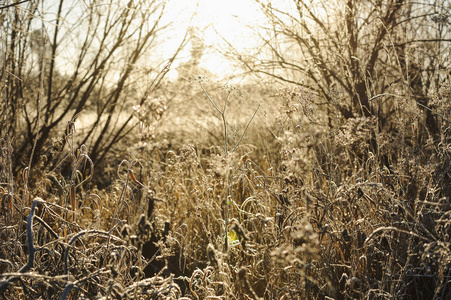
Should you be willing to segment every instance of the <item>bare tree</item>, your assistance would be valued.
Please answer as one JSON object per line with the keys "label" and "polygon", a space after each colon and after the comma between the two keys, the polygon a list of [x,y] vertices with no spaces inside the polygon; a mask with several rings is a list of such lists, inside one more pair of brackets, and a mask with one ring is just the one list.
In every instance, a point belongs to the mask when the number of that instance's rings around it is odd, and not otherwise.
{"label": "bare tree", "polygon": [[[48,151],[50,137],[63,136],[55,133],[64,131],[66,123],[81,113],[91,117],[89,130],[81,135],[80,143],[86,143],[93,161],[100,161],[131,129],[132,112],[131,103],[136,104],[143,101],[151,91],[158,87],[167,70],[164,66],[173,61],[186,42],[187,34],[169,60],[157,62],[158,66],[152,68],[144,64],[142,59],[151,57],[159,43],[158,37],[170,26],[162,21],[166,7],[166,1],[154,0],[121,1],[117,0],[92,0],[82,1],[60,0],[58,2],[32,0],[25,2],[20,2],[2,9],[2,31],[7,32],[3,44],[2,78],[9,83],[2,86],[5,99],[2,105],[8,114],[2,119],[2,127],[8,129],[1,133],[15,138],[16,168],[21,168],[26,162],[25,158],[32,154],[31,162],[36,163],[42,154],[49,165],[56,164],[55,151]],[[62,149],[68,140],[62,138],[57,150]],[[138,83],[144,75],[146,80]],[[30,141],[35,141],[34,147]]]}
{"label": "bare tree", "polygon": [[[392,111],[382,95],[401,93],[405,95],[411,95],[417,93],[406,82],[412,82],[417,75],[427,70],[427,66],[417,64],[418,71],[408,66],[417,57],[418,53],[409,53],[410,62],[406,60],[406,45],[414,45],[427,48],[440,43],[440,47],[449,47],[450,37],[444,29],[445,23],[431,31],[433,18],[449,15],[449,3],[427,2],[417,2],[402,0],[388,0],[366,1],[357,0],[320,1],[289,0],[284,2],[256,1],[269,22],[258,31],[262,43],[255,52],[243,54],[236,50],[229,44],[228,55],[241,61],[248,73],[269,75],[281,82],[293,84],[314,90],[319,95],[329,112],[337,108],[345,118],[388,114]],[[445,55],[442,50],[441,55],[436,51],[434,55],[435,59],[428,61],[443,65],[442,68],[449,68],[449,55]],[[435,36],[437,29],[441,36]],[[440,56],[441,62],[436,61]]]}
{"label": "bare tree", "polygon": [[[27,51],[29,46],[29,34],[33,18],[27,17],[36,13],[38,6],[38,1],[16,1],[0,8],[0,31],[2,43],[1,44],[1,76],[2,82],[1,89],[2,107],[1,132],[14,134],[20,114],[19,112],[21,103],[18,99],[24,98],[24,87],[27,81],[22,79],[25,75],[25,61],[27,58]],[[20,7],[26,5],[26,8]]]}

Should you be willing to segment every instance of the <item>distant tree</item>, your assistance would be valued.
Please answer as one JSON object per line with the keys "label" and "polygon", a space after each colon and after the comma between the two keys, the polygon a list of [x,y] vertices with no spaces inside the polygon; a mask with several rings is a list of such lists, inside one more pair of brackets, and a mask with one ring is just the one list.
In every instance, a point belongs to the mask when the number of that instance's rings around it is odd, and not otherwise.
{"label": "distant tree", "polygon": [[165,96],[168,100],[167,102],[168,106],[167,117],[171,119],[175,119],[184,126],[177,127],[177,136],[173,136],[171,140],[175,143],[180,142],[186,143],[190,138],[196,129],[209,133],[212,138],[220,140],[218,137],[212,134],[205,122],[205,117],[212,115],[209,106],[205,104],[203,91],[195,83],[195,79],[199,76],[209,77],[217,90],[221,87],[220,83],[215,82],[216,74],[205,68],[201,64],[208,47],[205,43],[202,29],[195,26],[190,26],[187,31],[189,35],[187,47],[189,50],[189,55],[185,61],[181,62],[177,68],[177,77],[171,81],[170,86],[165,92]]}

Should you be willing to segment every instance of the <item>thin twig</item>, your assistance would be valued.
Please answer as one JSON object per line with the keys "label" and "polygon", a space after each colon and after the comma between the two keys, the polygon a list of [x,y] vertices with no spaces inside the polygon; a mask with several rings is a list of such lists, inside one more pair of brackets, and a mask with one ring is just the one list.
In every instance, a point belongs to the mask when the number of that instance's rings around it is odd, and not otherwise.
{"label": "thin twig", "polygon": [[228,151],[227,125],[225,115],[225,111],[226,107],[230,94],[226,98],[223,111],[222,112],[211,98],[204,87],[201,81],[199,81],[199,83],[201,87],[208,99],[212,104],[214,107],[220,114],[222,118],[224,130],[224,137],[225,151],[225,155],[227,155]]}
{"label": "thin twig", "polygon": [[236,145],[234,147],[231,152],[235,152],[234,151],[240,144],[249,126],[253,120],[259,109],[261,105],[262,104],[259,104],[253,115],[246,126],[244,131]]}
{"label": "thin twig", "polygon": [[1,10],[11,7],[16,6],[22,4],[26,2],[28,2],[31,0],[26,0],[19,2],[10,4],[0,7],[0,11]]}

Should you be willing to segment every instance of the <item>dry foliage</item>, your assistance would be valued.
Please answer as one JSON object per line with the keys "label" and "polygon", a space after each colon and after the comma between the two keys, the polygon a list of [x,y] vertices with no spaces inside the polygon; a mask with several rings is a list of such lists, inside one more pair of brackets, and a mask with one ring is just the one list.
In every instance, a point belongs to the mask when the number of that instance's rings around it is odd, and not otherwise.
{"label": "dry foliage", "polygon": [[[404,31],[390,32],[387,27],[404,28],[403,14],[410,21],[419,19],[403,5],[406,1],[383,0],[383,4],[349,0],[341,22],[331,29],[309,9],[310,2],[294,1],[297,13],[309,12],[313,23],[292,19],[303,30],[295,33],[276,8],[261,3],[273,26],[275,37],[290,37],[300,45],[298,53],[287,48],[287,54],[303,54],[316,65],[302,65],[265,41],[279,60],[248,62],[249,56],[238,56],[251,72],[270,75],[287,85],[299,81],[288,73],[291,68],[310,75],[310,80],[274,92],[271,109],[277,112],[261,117],[264,103],[255,104],[244,120],[245,105],[232,99],[239,93],[229,84],[215,97],[201,75],[194,80],[200,94],[186,91],[207,114],[188,112],[187,119],[196,118],[197,124],[208,124],[209,141],[193,135],[181,146],[169,138],[190,135],[190,128],[182,128],[164,136],[163,124],[170,105],[160,87],[169,65],[149,80],[138,95],[134,89],[141,84],[133,69],[145,49],[150,49],[167,1],[132,1],[117,14],[92,0],[85,22],[105,25],[102,46],[95,52],[88,51],[88,44],[99,39],[100,25],[87,32],[78,71],[70,79],[54,73],[63,4],[61,0],[52,42],[34,45],[40,69],[27,65],[26,44],[45,35],[29,31],[33,14],[40,11],[39,1],[17,1],[0,8],[6,35],[4,49],[9,49],[2,67],[0,138],[0,299],[451,299],[451,86],[447,77],[438,74],[449,66],[449,57],[441,53],[440,37],[423,65],[409,61],[422,58],[406,45],[422,39],[404,40]],[[97,103],[94,125],[86,132],[76,133],[76,118],[83,118],[83,109],[92,107]],[[114,90],[102,85],[118,60],[125,64]],[[132,54],[123,59],[112,59],[117,47],[127,46]],[[437,13],[430,13],[431,22],[443,29],[448,20]],[[315,38],[310,23],[320,28],[323,36],[334,33],[332,40]],[[350,21],[366,16],[361,26],[372,25],[362,32]],[[148,16],[156,17],[144,35],[138,21],[148,23]],[[122,27],[120,37],[107,35],[117,26]],[[33,75],[28,84],[23,71],[30,67]],[[167,94],[178,94],[179,79]],[[82,60],[89,59],[94,69],[82,67]],[[269,72],[279,65],[287,75]],[[121,124],[118,118],[127,108],[129,113]],[[428,23],[421,23],[418,29],[428,28]],[[18,10],[22,3],[28,10]],[[124,34],[131,25],[134,31]],[[346,54],[336,60],[338,52]],[[357,38],[360,31],[366,38]],[[444,64],[435,58],[444,57]]]}
{"label": "dry foliage", "polygon": [[433,113],[441,127],[438,135],[428,132],[424,113],[409,102],[399,102],[399,117],[390,132],[381,130],[376,117],[364,117],[345,120],[336,115],[334,129],[318,130],[319,117],[309,93],[299,89],[278,91],[282,103],[272,132],[278,135],[279,146],[272,149],[280,155],[277,163],[253,154],[252,148],[245,145],[229,145],[230,152],[219,146],[205,149],[189,144],[172,151],[159,148],[159,135],[153,134],[166,108],[163,101],[149,98],[142,107],[135,107],[136,116],[141,123],[141,134],[130,138],[129,158],[118,165],[114,183],[108,188],[98,190],[95,185],[94,167],[85,146],[75,147],[72,139],[76,133],[73,121],[68,126],[66,160],[70,161],[71,173],[63,177],[56,169],[35,179],[27,168],[19,179],[11,171],[11,148],[7,140],[2,140],[0,233],[2,242],[0,248],[0,290],[2,299],[38,299],[278,299],[447,299],[451,296],[450,207],[451,174],[450,141],[450,85],[443,85],[439,94],[433,96]]}

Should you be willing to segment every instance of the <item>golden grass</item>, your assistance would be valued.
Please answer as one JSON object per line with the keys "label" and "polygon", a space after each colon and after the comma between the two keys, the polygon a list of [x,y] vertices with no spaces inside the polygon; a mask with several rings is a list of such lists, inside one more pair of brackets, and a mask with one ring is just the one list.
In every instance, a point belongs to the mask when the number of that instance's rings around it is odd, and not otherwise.
{"label": "golden grass", "polygon": [[[159,139],[145,130],[158,125],[164,105],[153,100],[145,108],[155,112],[143,114],[143,107],[137,112],[143,125],[141,134],[130,138],[129,153],[115,171],[98,169],[108,165],[92,166],[86,147],[69,144],[67,155],[72,167],[69,175],[65,177],[56,170],[38,173],[33,167],[22,175],[10,173],[8,140],[2,140],[0,237],[0,295],[2,299],[258,299],[450,299],[451,258],[450,223],[451,164],[450,87],[445,85],[435,100],[433,110],[441,125],[439,136],[429,133],[421,110],[406,104],[389,132],[382,130],[377,118],[336,119],[333,129],[318,130],[316,117],[309,95],[300,93],[301,102],[286,97],[270,132],[277,133],[277,140],[264,128],[250,128],[244,145],[229,144],[227,152],[222,145],[187,144],[175,149],[159,148]],[[99,189],[95,186],[107,178],[112,182],[110,187]],[[262,132],[268,132],[266,146],[262,141]],[[226,123],[225,107],[218,110]],[[221,128],[218,134],[227,134],[227,128]]]}

